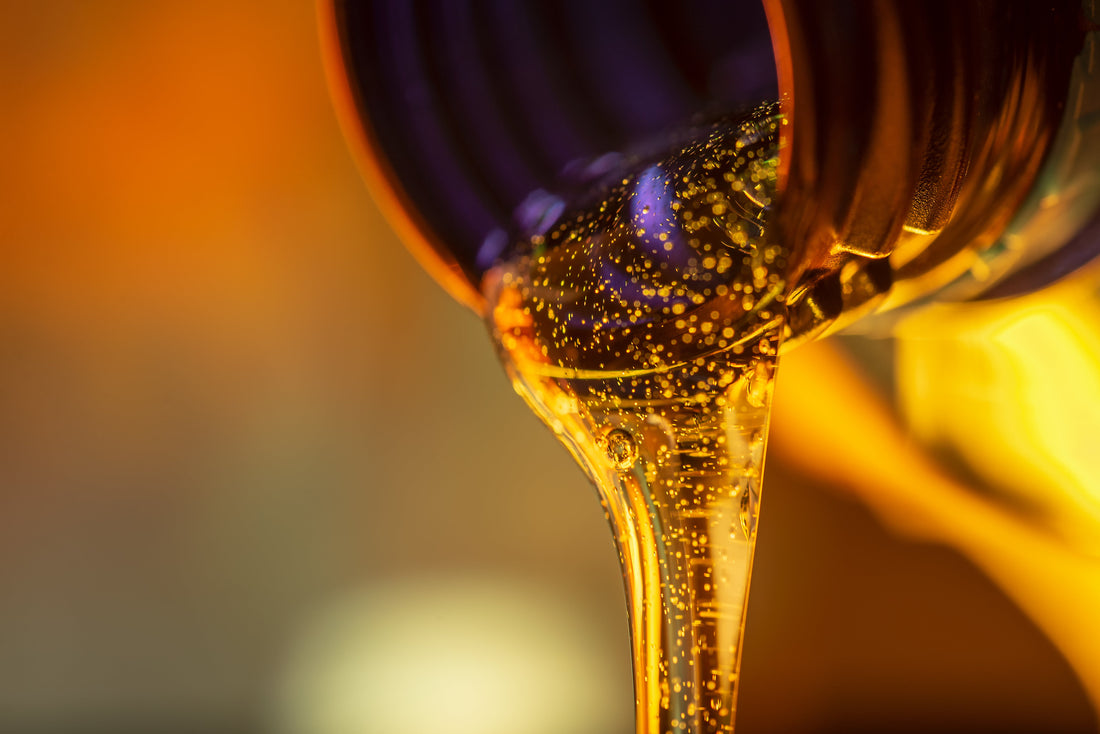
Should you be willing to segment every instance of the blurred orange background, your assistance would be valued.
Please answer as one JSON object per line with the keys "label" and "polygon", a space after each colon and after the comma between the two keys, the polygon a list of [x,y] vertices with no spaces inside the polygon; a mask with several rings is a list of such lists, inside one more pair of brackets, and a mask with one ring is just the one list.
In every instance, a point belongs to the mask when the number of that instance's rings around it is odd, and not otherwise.
{"label": "blurred orange background", "polygon": [[[0,230],[4,262],[0,272],[0,730],[30,732],[226,731],[410,733],[432,730],[584,733],[632,731],[626,618],[616,559],[601,510],[579,469],[511,392],[479,323],[418,270],[369,198],[339,132],[325,87],[314,9],[309,3],[65,1],[0,4]],[[981,575],[951,551],[894,539],[861,507],[774,460],[769,468],[746,646],[738,732],[1086,732],[1097,728],[1080,686],[1046,639]],[[494,724],[486,700],[515,716]],[[478,686],[471,670],[507,672]],[[493,632],[510,643],[498,650],[483,640]],[[393,654],[416,669],[407,683]]]}

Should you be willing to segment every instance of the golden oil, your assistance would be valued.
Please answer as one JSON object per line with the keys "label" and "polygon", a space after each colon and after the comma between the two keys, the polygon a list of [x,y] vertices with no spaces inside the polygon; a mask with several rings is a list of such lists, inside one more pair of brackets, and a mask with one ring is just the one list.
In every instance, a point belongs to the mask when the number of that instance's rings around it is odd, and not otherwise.
{"label": "golden oil", "polygon": [[563,211],[552,227],[533,236],[485,277],[489,325],[513,385],[569,449],[596,484],[614,532],[624,572],[630,611],[638,732],[732,732],[743,624],[755,537],[770,401],[779,347],[786,327],[786,250],[763,236],[775,186],[779,116],[765,107],[741,121],[710,126],[674,154],[658,161],[643,161],[605,185],[588,203]]}

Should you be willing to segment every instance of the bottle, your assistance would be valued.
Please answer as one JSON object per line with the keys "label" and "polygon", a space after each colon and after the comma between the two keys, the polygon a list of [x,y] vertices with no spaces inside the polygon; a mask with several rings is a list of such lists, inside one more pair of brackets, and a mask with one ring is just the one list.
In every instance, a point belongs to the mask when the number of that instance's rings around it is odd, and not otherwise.
{"label": "bottle", "polygon": [[[480,278],[509,245],[505,232],[515,212],[532,192],[555,192],[563,171],[582,162],[592,166],[715,112],[737,111],[777,97],[790,126],[783,128],[774,236],[800,246],[790,276],[828,301],[840,259],[889,259],[889,308],[918,301],[954,283],[946,298],[971,298],[1015,273],[1014,291],[1032,289],[1092,258],[1096,242],[1072,241],[1096,211],[1097,187],[1087,185],[1100,160],[1091,114],[1099,96],[1089,65],[1092,17],[1074,0],[1032,6],[975,1],[911,3],[864,0],[826,6],[807,0],[689,4],[674,8],[643,2],[496,3],[459,13],[446,2],[416,8],[365,0],[329,0],[324,15],[334,87],[348,131],[365,159],[374,194],[383,200],[425,265],[459,300],[481,311]],[[833,329],[871,309],[857,294]],[[1058,231],[1037,237],[1026,225],[1038,217]]]}

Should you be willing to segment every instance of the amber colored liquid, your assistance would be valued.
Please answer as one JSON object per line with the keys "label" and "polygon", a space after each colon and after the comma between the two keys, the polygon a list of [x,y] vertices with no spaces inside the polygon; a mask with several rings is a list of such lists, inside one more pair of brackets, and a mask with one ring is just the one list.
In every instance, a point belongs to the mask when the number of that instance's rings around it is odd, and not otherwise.
{"label": "amber colored liquid", "polygon": [[614,531],[626,581],[634,661],[638,732],[732,732],[744,618],[755,537],[771,392],[785,321],[785,251],[762,237],[775,183],[778,117],[764,109],[744,121],[707,128],[696,139],[665,160],[642,164],[604,188],[592,203],[569,211],[486,277],[490,327],[515,388],[567,446],[597,486]]}

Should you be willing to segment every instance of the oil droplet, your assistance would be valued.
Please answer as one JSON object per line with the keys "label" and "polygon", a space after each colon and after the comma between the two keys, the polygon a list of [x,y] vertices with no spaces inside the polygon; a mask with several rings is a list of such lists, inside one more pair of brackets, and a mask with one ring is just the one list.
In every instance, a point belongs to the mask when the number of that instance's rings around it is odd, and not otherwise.
{"label": "oil droplet", "polygon": [[610,431],[606,437],[606,452],[613,465],[620,470],[625,470],[631,468],[637,459],[638,453],[637,445],[632,435],[624,429],[617,428]]}
{"label": "oil droplet", "polygon": [[750,374],[746,396],[749,404],[755,407],[766,407],[768,400],[768,394],[772,379],[772,366],[767,360],[759,360]]}
{"label": "oil droplet", "polygon": [[753,538],[756,527],[758,498],[750,485],[744,489],[741,496],[739,517],[742,529],[746,538]]}

